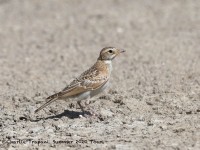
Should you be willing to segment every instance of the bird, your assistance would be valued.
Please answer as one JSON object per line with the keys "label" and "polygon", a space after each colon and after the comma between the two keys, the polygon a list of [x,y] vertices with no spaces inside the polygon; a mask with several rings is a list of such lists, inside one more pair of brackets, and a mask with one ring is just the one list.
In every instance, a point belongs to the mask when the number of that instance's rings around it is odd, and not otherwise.
{"label": "bird", "polygon": [[101,50],[98,58],[95,64],[90,68],[81,74],[81,75],[76,78],[67,86],[61,91],[50,96],[46,98],[46,103],[45,103],[37,109],[35,110],[35,114],[53,102],[57,100],[65,100],[72,99],[76,101],[83,113],[84,112],[85,112],[84,108],[81,103],[82,100],[86,100],[89,99],[105,90],[108,87],[112,69],[112,62],[114,58],[125,51],[124,49],[120,49],[113,47],[106,47]]}

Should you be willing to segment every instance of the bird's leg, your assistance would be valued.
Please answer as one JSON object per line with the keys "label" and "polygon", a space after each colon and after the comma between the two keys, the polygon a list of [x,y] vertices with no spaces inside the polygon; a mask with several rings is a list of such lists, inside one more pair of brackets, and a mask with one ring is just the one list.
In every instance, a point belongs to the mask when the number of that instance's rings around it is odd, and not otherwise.
{"label": "bird's leg", "polygon": [[[85,111],[84,110],[83,106],[81,105],[81,101],[77,101],[77,103],[79,106],[83,114],[84,114]],[[82,115],[79,115],[79,117],[82,117]]]}
{"label": "bird's leg", "polygon": [[85,106],[89,112],[92,116],[97,116],[97,114],[94,110],[94,109],[89,106],[90,102],[90,101],[91,100],[87,99],[84,104],[85,104]]}
{"label": "bird's leg", "polygon": [[84,108],[81,104],[81,101],[77,101],[77,103],[79,106],[82,112],[84,112]]}
{"label": "bird's leg", "polygon": [[85,102],[85,107],[89,108],[89,106],[90,100],[88,98]]}
{"label": "bird's leg", "polygon": [[[85,111],[84,107],[81,105],[81,101],[77,101],[77,103],[82,111],[84,117],[89,118],[87,117],[94,116],[94,113],[92,113],[89,111]],[[80,117],[82,116],[81,114]],[[85,104],[86,106],[86,103]],[[88,104],[87,103],[87,105],[88,105]]]}

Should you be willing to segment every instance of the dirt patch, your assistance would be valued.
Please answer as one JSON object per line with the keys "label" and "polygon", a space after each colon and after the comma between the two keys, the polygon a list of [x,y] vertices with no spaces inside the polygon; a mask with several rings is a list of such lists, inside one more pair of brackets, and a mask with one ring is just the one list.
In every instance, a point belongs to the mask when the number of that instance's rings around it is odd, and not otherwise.
{"label": "dirt patch", "polygon": [[[83,1],[73,0],[59,1],[55,0],[31,1],[22,0],[10,1],[2,0],[0,4],[0,79],[0,147],[6,149],[45,149],[54,148],[77,149],[81,148],[90,149],[200,149],[200,52],[199,48],[200,22],[200,1],[169,1],[165,2],[160,0],[154,1],[149,0],[135,1],[128,0],[94,1],[89,0]],[[104,93],[91,99],[90,106],[101,116],[94,118],[78,118],[81,112],[73,101],[68,102],[60,101],[52,104],[37,114],[32,113],[44,102],[46,97],[62,89],[75,77],[91,66],[96,60],[101,49],[106,46],[113,46],[126,49],[126,53],[114,60],[111,84],[110,88]]]}

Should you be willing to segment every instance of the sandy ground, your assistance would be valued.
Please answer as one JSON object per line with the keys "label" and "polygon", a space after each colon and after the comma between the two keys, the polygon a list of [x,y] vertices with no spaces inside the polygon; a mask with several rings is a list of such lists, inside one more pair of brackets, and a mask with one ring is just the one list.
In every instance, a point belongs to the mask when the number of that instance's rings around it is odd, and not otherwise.
{"label": "sandy ground", "polygon": [[[0,113],[0,149],[92,149],[169,149],[183,150],[200,149],[200,18],[200,1],[194,0],[187,1],[179,0],[170,0],[166,1],[158,0],[103,0],[99,1],[85,0],[33,0],[0,0]],[[113,46],[126,49],[127,52],[114,60],[113,69],[110,88],[105,92],[91,99],[90,105],[100,116],[95,118],[79,118],[80,110],[74,101],[67,102],[61,101],[52,104],[37,114],[32,113],[44,102],[46,97],[62,89],[75,77],[91,66],[96,60],[101,49],[106,46]]]}

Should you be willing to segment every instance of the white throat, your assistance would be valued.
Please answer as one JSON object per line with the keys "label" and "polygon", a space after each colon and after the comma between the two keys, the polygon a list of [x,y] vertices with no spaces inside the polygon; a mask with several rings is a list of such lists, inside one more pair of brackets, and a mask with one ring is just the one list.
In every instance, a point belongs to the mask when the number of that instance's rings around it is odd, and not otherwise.
{"label": "white throat", "polygon": [[112,65],[112,61],[110,60],[104,60],[105,63],[109,65]]}
{"label": "white throat", "polygon": [[109,73],[111,73],[112,69],[112,60],[104,60],[105,64],[107,64],[109,68]]}

